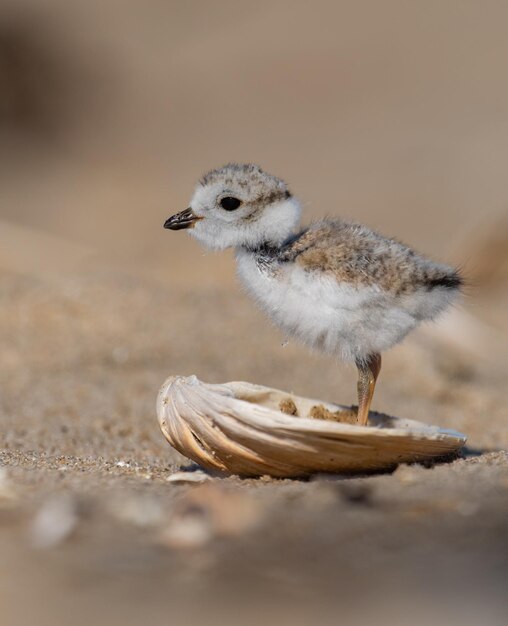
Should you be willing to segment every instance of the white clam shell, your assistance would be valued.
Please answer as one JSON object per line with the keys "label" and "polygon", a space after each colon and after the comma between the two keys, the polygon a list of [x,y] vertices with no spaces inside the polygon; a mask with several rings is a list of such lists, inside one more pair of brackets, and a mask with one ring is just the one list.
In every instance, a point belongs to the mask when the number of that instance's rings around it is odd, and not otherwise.
{"label": "white clam shell", "polygon": [[186,377],[175,376],[167,379],[159,392],[157,403],[157,415],[162,432],[170,444],[181,453],[207,469],[220,472],[250,476],[270,475],[278,477],[297,477],[319,472],[356,473],[392,468],[401,463],[420,462],[449,455],[462,449],[467,439],[460,433],[410,420],[371,414],[369,426],[364,426],[288,415],[279,411],[279,403],[290,398],[295,404],[300,416],[308,416],[312,407],[323,404],[330,411],[345,410],[344,407],[297,396],[277,390],[244,382],[233,382],[222,384],[205,384],[194,376]]}

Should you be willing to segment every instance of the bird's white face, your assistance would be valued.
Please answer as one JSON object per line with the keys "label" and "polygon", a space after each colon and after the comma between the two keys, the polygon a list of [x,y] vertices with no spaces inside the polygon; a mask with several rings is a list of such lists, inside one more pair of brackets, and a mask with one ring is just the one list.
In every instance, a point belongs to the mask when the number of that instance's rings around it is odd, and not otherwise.
{"label": "bird's white face", "polygon": [[265,244],[277,245],[281,243],[293,233],[299,221],[301,210],[298,201],[292,197],[283,181],[267,174],[255,166],[247,165],[230,165],[207,174],[197,186],[191,200],[189,209],[169,218],[165,224],[166,228],[176,230],[187,228],[192,236],[209,248],[222,249],[233,247],[244,247],[255,248]]}

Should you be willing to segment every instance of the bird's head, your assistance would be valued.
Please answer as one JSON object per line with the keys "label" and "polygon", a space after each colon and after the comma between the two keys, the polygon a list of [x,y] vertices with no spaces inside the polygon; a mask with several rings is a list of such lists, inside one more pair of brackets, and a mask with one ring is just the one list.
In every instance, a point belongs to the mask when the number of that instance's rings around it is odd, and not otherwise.
{"label": "bird's head", "polygon": [[300,219],[301,209],[297,200],[292,196],[285,183],[280,179],[265,172],[258,166],[251,164],[229,164],[221,168],[210,171],[199,182],[191,199],[189,208],[171,217],[165,222],[164,227],[173,230],[188,229],[190,234],[209,248],[222,249],[233,247],[256,248],[263,245],[279,245],[294,233]]}

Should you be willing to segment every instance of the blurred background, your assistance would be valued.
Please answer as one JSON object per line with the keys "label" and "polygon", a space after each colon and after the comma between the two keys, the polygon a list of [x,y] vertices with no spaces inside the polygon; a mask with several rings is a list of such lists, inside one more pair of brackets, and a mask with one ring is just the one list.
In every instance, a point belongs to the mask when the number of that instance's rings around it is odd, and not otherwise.
{"label": "blurred background", "polygon": [[[204,171],[232,160],[253,161],[286,179],[305,204],[307,219],[324,213],[362,220],[407,240],[432,254],[449,260],[460,243],[485,222],[507,214],[505,175],[508,139],[505,64],[508,51],[505,28],[508,9],[503,2],[337,2],[261,2],[254,5],[241,2],[115,2],[3,1],[0,16],[0,120],[1,206],[4,228],[28,237],[36,234],[56,238],[75,247],[77,256],[84,248],[101,257],[99,263],[129,263],[129,271],[150,268],[174,280],[174,267],[201,254],[185,237],[170,237],[160,229],[161,219],[187,204],[195,182]],[[211,256],[198,273],[202,280],[217,281],[216,263],[229,268],[230,264]],[[29,267],[25,249],[9,262]],[[36,258],[31,265],[45,270],[46,258]],[[10,267],[4,254],[1,265]]]}
{"label": "blurred background", "polygon": [[[121,594],[144,579],[137,605],[160,619],[167,607],[165,599],[180,590],[214,599],[217,587],[228,597],[235,588],[284,590],[290,604],[305,588],[310,603],[334,609],[338,591],[330,579],[351,599],[350,588],[373,559],[372,577],[418,568],[427,577],[444,553],[451,575],[468,570],[457,594],[467,585],[480,590],[476,606],[485,620],[501,604],[482,592],[507,571],[495,558],[508,543],[501,516],[508,492],[507,433],[504,404],[508,318],[508,193],[505,176],[508,159],[507,3],[494,0],[289,2],[130,0],[3,0],[0,6],[0,212],[1,464],[5,470],[0,498],[0,542],[8,555],[10,621],[13,625],[23,580],[58,609],[58,588],[79,596],[88,609],[112,605],[123,619]],[[146,496],[159,512],[158,533],[183,491],[169,491],[164,477],[182,462],[161,439],[154,415],[154,397],[165,375],[194,373],[210,382],[243,379],[343,403],[354,402],[355,372],[284,341],[242,293],[235,281],[232,255],[206,253],[186,235],[162,230],[165,218],[186,207],[195,183],[205,171],[231,161],[252,161],[286,180],[303,204],[305,220],[327,215],[356,219],[463,270],[469,283],[464,302],[437,325],[424,329],[388,356],[376,397],[378,409],[462,430],[480,455],[465,459],[451,475],[440,468],[413,476],[417,492],[391,485],[388,477],[368,479],[370,488],[391,494],[376,518],[392,527],[366,548],[361,535],[350,537],[351,524],[370,534],[375,520],[324,485],[270,481],[266,485],[230,483],[229,489],[250,493],[262,509],[265,526],[283,528],[288,500],[302,504],[287,532],[218,539],[189,558],[159,551],[152,524],[129,524],[120,514],[127,498],[143,511]],[[33,519],[57,498],[68,498],[76,520],[70,538],[42,556],[29,546]],[[419,531],[389,517],[414,505]],[[436,560],[426,559],[434,522],[443,532],[443,543],[432,543]],[[407,549],[394,558],[393,547],[401,538]],[[345,541],[352,545],[347,556],[333,549]],[[115,518],[102,500],[119,502]],[[458,509],[443,507],[460,492]],[[38,583],[42,571],[51,573],[44,587]],[[475,515],[480,501],[491,515]],[[111,588],[96,582],[119,577]],[[461,498],[480,498],[468,509]],[[323,537],[318,518],[329,526]],[[291,619],[283,608],[277,620]],[[436,488],[445,490],[435,505]],[[480,584],[471,582],[480,567]]]}

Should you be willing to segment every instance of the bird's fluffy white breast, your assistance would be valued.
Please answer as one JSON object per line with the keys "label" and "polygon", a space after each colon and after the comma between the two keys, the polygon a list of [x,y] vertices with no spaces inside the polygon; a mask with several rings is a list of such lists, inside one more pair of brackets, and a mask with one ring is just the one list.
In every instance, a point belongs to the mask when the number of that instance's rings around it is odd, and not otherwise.
{"label": "bird's fluffy white breast", "polygon": [[[280,328],[288,335],[296,338],[309,346],[338,356],[345,360],[360,360],[375,352],[382,352],[402,340],[421,320],[418,315],[420,296],[415,293],[415,299],[407,297],[405,301],[395,302],[392,296],[376,286],[354,287],[345,283],[339,283],[333,277],[321,276],[315,272],[309,272],[293,263],[288,263],[264,267],[258,264],[253,253],[245,250],[237,250],[238,275],[249,292]],[[444,307],[444,303],[435,307],[437,312]],[[427,292],[425,302],[430,298]]]}

